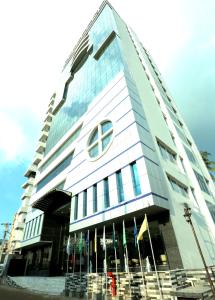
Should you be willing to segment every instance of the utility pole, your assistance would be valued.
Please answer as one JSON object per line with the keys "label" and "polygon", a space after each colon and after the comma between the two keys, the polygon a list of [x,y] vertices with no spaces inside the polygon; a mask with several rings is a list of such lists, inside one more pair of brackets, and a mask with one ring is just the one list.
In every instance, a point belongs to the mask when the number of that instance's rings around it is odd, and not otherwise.
{"label": "utility pole", "polygon": [[6,240],[7,234],[8,232],[9,234],[9,225],[10,227],[11,223],[1,223],[2,226],[4,226],[3,238],[0,252],[0,262],[1,264],[2,257],[4,250]]}
{"label": "utility pole", "polygon": [[186,205],[185,204],[184,211],[184,216],[186,220],[190,225],[196,242],[198,249],[200,255],[206,272],[206,277],[208,278],[209,284],[211,288],[211,290],[213,294],[214,300],[215,298],[215,288],[213,284],[212,280],[207,267],[205,259],[203,255],[202,250],[199,243],[191,218],[192,213],[191,212],[191,208]]}

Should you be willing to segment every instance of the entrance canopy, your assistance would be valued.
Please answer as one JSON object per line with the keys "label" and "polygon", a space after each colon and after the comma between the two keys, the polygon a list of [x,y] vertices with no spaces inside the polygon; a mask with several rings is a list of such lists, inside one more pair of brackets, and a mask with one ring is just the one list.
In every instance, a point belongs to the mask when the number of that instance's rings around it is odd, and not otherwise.
{"label": "entrance canopy", "polygon": [[32,204],[32,207],[35,208],[39,209],[45,212],[46,213],[51,213],[55,211],[61,207],[66,206],[64,205],[69,205],[71,198],[72,193],[64,190],[55,188],[56,189],[53,189],[44,195]]}

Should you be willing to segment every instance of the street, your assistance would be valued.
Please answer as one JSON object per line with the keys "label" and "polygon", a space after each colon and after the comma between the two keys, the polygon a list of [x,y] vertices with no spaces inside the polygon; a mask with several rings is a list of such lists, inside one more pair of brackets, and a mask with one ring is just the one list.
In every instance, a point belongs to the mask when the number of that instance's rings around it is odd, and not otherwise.
{"label": "street", "polygon": [[60,296],[40,295],[32,293],[31,292],[24,289],[18,289],[3,285],[0,285],[0,300],[45,300],[43,299],[50,300],[68,300],[68,298],[61,296]]}

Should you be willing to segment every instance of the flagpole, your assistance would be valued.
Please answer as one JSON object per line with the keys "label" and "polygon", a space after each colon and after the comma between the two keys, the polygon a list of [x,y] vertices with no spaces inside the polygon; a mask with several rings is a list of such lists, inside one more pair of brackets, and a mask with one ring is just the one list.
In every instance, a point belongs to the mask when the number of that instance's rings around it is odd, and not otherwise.
{"label": "flagpole", "polygon": [[[115,240],[113,241],[114,242],[114,246],[115,258],[116,274],[117,280],[117,285],[119,291],[119,280],[118,273],[117,260],[117,256],[115,244]],[[115,239],[115,224],[114,222],[113,225],[114,239]]]}
{"label": "flagpole", "polygon": [[87,282],[87,299],[89,299],[89,270],[90,266],[89,263],[90,247],[89,232],[89,231],[88,229],[87,236],[87,242],[88,240],[87,247],[87,256],[88,254],[87,259],[87,267],[88,271]]}
{"label": "flagpole", "polygon": [[[142,278],[143,283],[145,290],[145,298],[147,298],[147,294],[146,283],[144,279],[144,274],[142,262],[141,257],[139,243],[139,239],[138,241],[137,236],[135,236],[135,240],[137,243],[139,258],[140,265]],[[134,223],[136,228],[137,228],[136,223],[136,217],[134,217]]]}
{"label": "flagpole", "polygon": [[87,235],[87,239],[88,243],[87,246],[87,270],[89,274],[89,231],[88,229]]}
{"label": "flagpole", "polygon": [[76,251],[76,232],[74,235],[74,251],[73,264],[73,274],[74,276],[75,269],[75,265]]}
{"label": "flagpole", "polygon": [[81,264],[82,250],[82,231],[80,237],[79,245],[80,249],[79,247],[80,257],[80,279],[81,277],[81,270],[82,272],[81,268]]}
{"label": "flagpole", "polygon": [[105,269],[104,272],[105,270],[106,282],[106,288],[105,295],[107,292],[107,258],[106,243],[105,229],[105,225],[104,224],[103,231],[103,248],[105,252],[105,260],[104,265]]}
{"label": "flagpole", "polygon": [[95,234],[94,245],[94,249],[96,256],[96,275],[97,273],[97,228],[95,228]]}
{"label": "flagpole", "polygon": [[[158,275],[156,264],[154,254],[152,243],[151,238],[149,227],[149,223],[147,228],[150,244],[151,250],[154,264],[156,276],[159,290],[161,300],[162,298],[163,300],[163,294],[162,296],[161,288]],[[145,216],[147,219],[146,213]]]}
{"label": "flagpole", "polygon": [[68,272],[69,262],[69,258],[70,252],[69,254],[70,240],[70,235],[69,235],[67,243],[67,274]]}
{"label": "flagpole", "polygon": [[123,234],[124,238],[125,248],[126,256],[125,254],[127,266],[127,271],[129,279],[129,284],[130,296],[131,298],[131,289],[130,278],[130,274],[128,262],[128,257],[127,244],[126,237],[125,228],[125,224],[123,219]]}

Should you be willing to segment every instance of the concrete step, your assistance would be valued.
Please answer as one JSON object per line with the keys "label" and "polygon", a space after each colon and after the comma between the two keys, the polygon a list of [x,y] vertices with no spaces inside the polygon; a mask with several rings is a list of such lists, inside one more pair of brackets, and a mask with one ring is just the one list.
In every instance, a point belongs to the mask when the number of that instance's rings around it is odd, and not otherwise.
{"label": "concrete step", "polygon": [[65,288],[65,277],[48,277],[24,276],[20,277],[16,276],[18,277],[10,277],[10,279],[14,281],[16,285],[29,290],[39,293],[51,295],[61,295]]}

